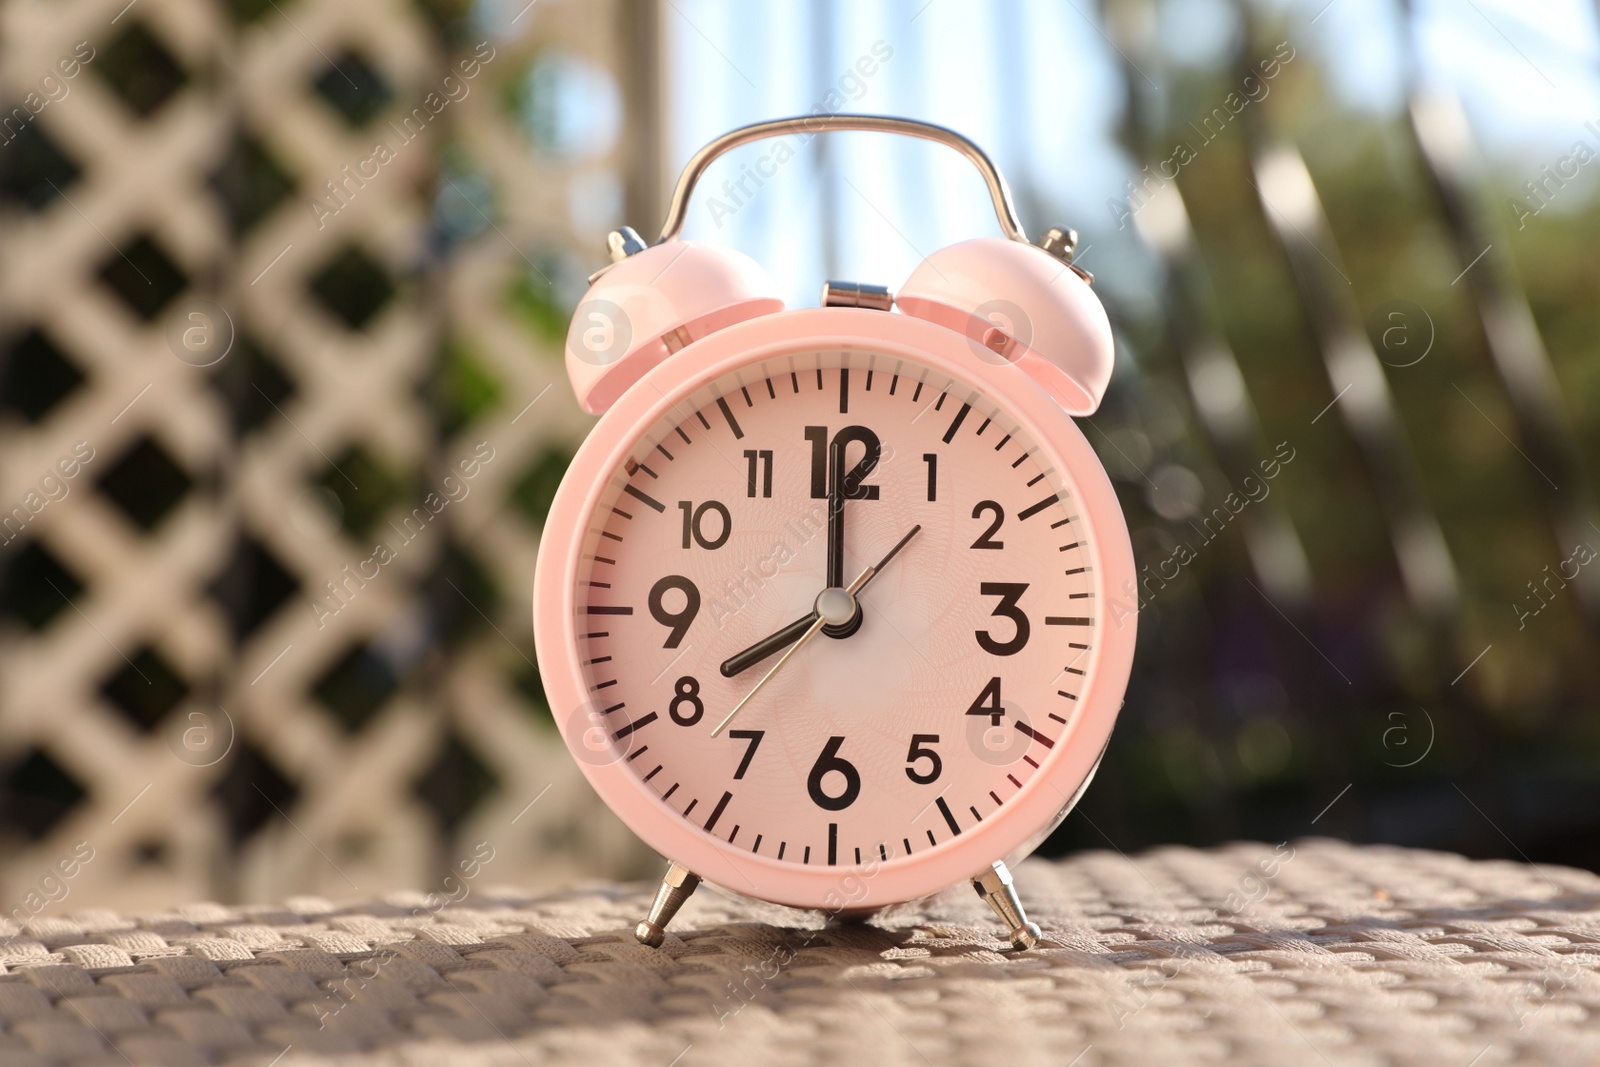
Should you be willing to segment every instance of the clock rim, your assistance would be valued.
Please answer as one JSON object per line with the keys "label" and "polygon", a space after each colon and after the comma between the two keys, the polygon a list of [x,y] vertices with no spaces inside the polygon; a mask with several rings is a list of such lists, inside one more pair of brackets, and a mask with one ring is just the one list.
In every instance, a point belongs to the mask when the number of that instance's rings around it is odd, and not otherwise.
{"label": "clock rim", "polygon": [[[722,375],[797,351],[853,348],[916,360],[979,388],[1026,427],[1054,466],[1067,470],[1078,491],[1080,507],[1096,538],[1095,599],[1105,614],[1118,590],[1134,591],[1135,568],[1126,522],[1108,475],[1073,419],[1017,366],[980,357],[969,339],[945,328],[900,314],[849,308],[816,308],[781,312],[736,324],[693,343],[647,373],[601,417],[577,451],[554,497],[540,543],[533,587],[533,621],[536,659],[552,715],[570,752],[579,728],[555,710],[582,707],[588,698],[577,648],[576,579],[586,532],[598,501],[643,432],[684,400]],[[1135,647],[1137,596],[1122,595],[1126,615],[1115,626],[1108,616],[1097,633],[1095,657],[1072,724],[1057,745],[1066,744],[997,814],[930,851],[884,863],[803,866],[759,856],[729,845],[685,820],[619,758],[605,763],[574,760],[607,807],[653,850],[727,890],[786,906],[854,913],[914,900],[979,875],[997,860],[1014,859],[1041,828],[1055,821],[1096,768],[1123,702]]]}

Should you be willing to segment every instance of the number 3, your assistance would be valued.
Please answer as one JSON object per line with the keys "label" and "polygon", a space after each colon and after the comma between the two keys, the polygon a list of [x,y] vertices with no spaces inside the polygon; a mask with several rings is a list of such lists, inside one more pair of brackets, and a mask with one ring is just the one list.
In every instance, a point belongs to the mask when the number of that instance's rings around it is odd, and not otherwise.
{"label": "number 3", "polygon": [[999,596],[1000,601],[991,614],[995,616],[1008,618],[1014,623],[1015,633],[1008,641],[997,641],[988,630],[974,631],[979,647],[993,655],[1008,656],[1016,654],[1026,645],[1031,632],[1028,618],[1018,605],[1021,597],[1028,587],[1028,583],[983,582],[979,588],[983,596]]}

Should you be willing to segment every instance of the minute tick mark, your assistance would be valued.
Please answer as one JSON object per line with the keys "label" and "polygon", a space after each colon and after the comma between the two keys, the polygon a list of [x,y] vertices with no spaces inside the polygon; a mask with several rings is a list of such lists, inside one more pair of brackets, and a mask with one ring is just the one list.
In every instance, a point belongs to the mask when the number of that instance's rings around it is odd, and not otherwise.
{"label": "minute tick mark", "polygon": [[964,403],[946,431],[942,439],[944,443],[950,444],[971,409],[971,403]]}
{"label": "minute tick mark", "polygon": [[1048,748],[1053,748],[1055,741],[1045,735],[1034,730],[1026,723],[1019,719],[1015,721],[1015,726],[1017,730],[1032,739],[1038,741]]}
{"label": "minute tick mark", "polygon": [[[1052,493],[1037,504],[1030,504],[1015,515],[1019,522],[1025,522],[1053,504],[1059,504],[1061,498]],[[1034,477],[1034,482],[1029,482],[1030,486],[1039,479]]]}
{"label": "minute tick mark", "polygon": [[708,833],[712,831],[723,812],[734,795],[729,791],[725,791],[709,817],[704,827]]}
{"label": "minute tick mark", "polygon": [[[716,403],[733,433],[736,440],[743,438],[744,433],[724,398],[718,396]],[[745,396],[748,403],[748,392]]]}
{"label": "minute tick mark", "polygon": [[614,739],[619,741],[641,728],[655,721],[658,717],[657,713],[652,711],[620,728],[613,735]]}
{"label": "minute tick mark", "polygon": [[623,491],[627,493],[659,513],[664,513],[666,506],[630,483],[623,486]]}

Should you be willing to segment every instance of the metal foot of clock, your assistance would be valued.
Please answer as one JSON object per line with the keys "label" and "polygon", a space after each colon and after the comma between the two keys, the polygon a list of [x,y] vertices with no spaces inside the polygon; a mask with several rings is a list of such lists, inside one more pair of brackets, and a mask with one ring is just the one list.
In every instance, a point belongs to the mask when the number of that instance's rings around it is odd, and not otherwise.
{"label": "metal foot of clock", "polygon": [[1029,921],[1015,889],[1012,875],[1004,863],[996,860],[990,869],[973,881],[974,890],[984,899],[1007,926],[1012,944],[1019,951],[1033,949],[1039,942],[1043,933],[1038,925]]}
{"label": "metal foot of clock", "polygon": [[700,877],[673,861],[658,889],[646,919],[637,924],[635,931],[636,940],[649,947],[659,947],[663,944],[665,928],[675,916],[683,904],[694,892],[701,881]]}

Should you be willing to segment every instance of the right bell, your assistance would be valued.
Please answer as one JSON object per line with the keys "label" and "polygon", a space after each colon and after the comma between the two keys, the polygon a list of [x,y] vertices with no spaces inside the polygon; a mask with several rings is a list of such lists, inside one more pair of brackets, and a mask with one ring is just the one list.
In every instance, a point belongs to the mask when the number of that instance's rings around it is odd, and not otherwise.
{"label": "right bell", "polygon": [[1009,362],[1030,376],[1070,415],[1087,416],[1097,409],[1112,373],[1113,337],[1105,310],[1078,269],[1049,251],[1018,241],[992,237],[969,240],[938,250],[923,261],[896,294],[895,303],[904,313],[939,324],[967,336],[983,358]]}

